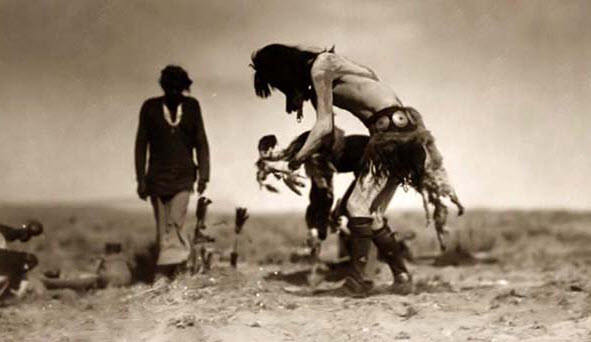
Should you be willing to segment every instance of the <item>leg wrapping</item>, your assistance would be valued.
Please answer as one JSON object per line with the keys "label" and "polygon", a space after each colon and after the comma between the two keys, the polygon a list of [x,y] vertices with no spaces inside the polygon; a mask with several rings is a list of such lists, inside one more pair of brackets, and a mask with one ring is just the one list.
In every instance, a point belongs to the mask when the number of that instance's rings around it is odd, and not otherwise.
{"label": "leg wrapping", "polygon": [[404,262],[403,256],[404,252],[404,247],[401,242],[397,240],[394,232],[392,232],[388,226],[385,226],[379,230],[374,232],[373,240],[380,254],[384,260],[389,266],[395,278],[404,273],[408,274],[408,271]]}
{"label": "leg wrapping", "polygon": [[371,229],[371,223],[374,221],[370,218],[364,217],[351,217],[348,223],[348,226],[351,232],[350,241],[350,246],[351,268],[350,276],[347,281],[347,286],[356,292],[368,291],[373,286],[373,282],[365,276],[365,270],[368,260],[368,256],[371,245],[372,237],[373,233]]}

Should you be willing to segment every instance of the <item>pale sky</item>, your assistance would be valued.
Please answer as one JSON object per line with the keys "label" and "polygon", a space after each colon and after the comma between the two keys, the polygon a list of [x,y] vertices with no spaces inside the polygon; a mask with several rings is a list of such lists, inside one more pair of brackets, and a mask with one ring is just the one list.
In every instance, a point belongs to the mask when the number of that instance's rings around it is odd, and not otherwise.
{"label": "pale sky", "polygon": [[[284,113],[283,95],[278,93],[268,100],[257,99],[252,88],[252,70],[247,67],[252,51],[272,42],[328,47],[335,44],[338,52],[375,70],[396,92],[403,102],[418,109],[436,138],[450,176],[462,201],[467,207],[520,208],[591,208],[591,117],[591,1],[544,1],[252,1],[4,1],[0,3],[0,188],[3,201],[64,201],[122,199],[136,201],[133,162],[133,146],[140,105],[146,98],[162,94],[157,83],[160,69],[171,62],[185,67],[195,82],[191,94],[200,100],[212,153],[212,178],[207,194],[220,206],[244,205],[254,210],[286,210],[306,208],[306,196],[299,198],[286,189],[279,195],[259,191],[255,178],[256,143],[261,135],[275,133],[283,144],[312,125],[315,111],[308,105],[302,124]],[[365,129],[345,112],[337,111],[336,123],[350,133],[362,133]],[[397,194],[390,208],[421,208],[418,196]],[[351,176],[339,176],[336,193],[341,194]]]}

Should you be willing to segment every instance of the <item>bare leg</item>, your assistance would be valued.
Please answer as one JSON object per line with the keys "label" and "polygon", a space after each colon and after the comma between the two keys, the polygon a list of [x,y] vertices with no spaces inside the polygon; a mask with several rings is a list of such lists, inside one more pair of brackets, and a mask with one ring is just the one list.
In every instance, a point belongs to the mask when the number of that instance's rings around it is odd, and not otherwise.
{"label": "bare leg", "polygon": [[430,212],[429,207],[429,203],[428,201],[429,195],[427,190],[423,189],[421,192],[422,200],[426,218],[426,226],[427,228],[430,226],[431,222]]}
{"label": "bare leg", "polygon": [[458,197],[453,189],[449,197],[452,202],[453,203],[457,206],[458,210],[458,216],[462,216],[465,210],[465,209],[461,203],[460,202]]}
{"label": "bare leg", "polygon": [[435,207],[434,214],[435,228],[437,233],[437,237],[442,251],[446,251],[446,246],[442,236],[448,233],[445,227],[447,219],[448,212],[447,207],[443,204],[439,198],[435,198],[433,202]]}

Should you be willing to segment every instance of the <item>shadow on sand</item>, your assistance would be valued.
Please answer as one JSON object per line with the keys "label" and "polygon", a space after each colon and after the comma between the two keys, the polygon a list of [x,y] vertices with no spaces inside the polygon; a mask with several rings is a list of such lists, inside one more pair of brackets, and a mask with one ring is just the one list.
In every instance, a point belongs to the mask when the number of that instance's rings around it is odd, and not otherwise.
{"label": "shadow on sand", "polygon": [[[287,283],[282,289],[286,292],[298,296],[304,296],[363,297],[388,294],[402,295],[428,293],[457,292],[450,283],[436,276],[428,276],[420,278],[414,280],[411,288],[400,289],[389,284],[381,284],[376,286],[370,291],[362,295],[355,295],[342,287],[348,273],[349,261],[335,263],[323,263],[317,270],[317,274],[322,280],[318,286],[310,286],[309,280],[312,270],[312,266],[290,272],[277,271],[268,273],[264,278],[266,280]],[[434,267],[445,267],[450,266],[461,267],[472,266],[478,264],[493,264],[499,261],[487,253],[471,253],[459,247],[438,255],[419,258],[415,258],[410,263],[427,263]]]}
{"label": "shadow on sand", "polygon": [[[296,286],[308,286],[308,279],[312,271],[312,265],[309,268],[301,269],[291,272],[284,272],[278,271],[269,273],[263,278],[268,281],[275,281],[284,282]],[[345,260],[344,262],[334,263],[323,263],[318,267],[317,272],[324,282],[333,283],[339,282],[345,279],[347,275],[349,262]]]}

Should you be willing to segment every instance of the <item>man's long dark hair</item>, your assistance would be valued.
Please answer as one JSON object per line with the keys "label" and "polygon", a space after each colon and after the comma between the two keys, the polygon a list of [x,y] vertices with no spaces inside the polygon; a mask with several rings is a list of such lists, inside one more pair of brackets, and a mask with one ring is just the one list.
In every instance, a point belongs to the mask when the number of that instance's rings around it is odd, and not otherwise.
{"label": "man's long dark hair", "polygon": [[299,110],[303,102],[309,100],[316,101],[310,74],[311,65],[320,52],[309,51],[301,50],[297,48],[280,44],[270,44],[254,52],[251,57],[252,65],[255,71],[254,80],[254,87],[256,95],[262,98],[270,97],[272,89],[277,89],[284,93],[287,99],[286,110],[289,113]]}

